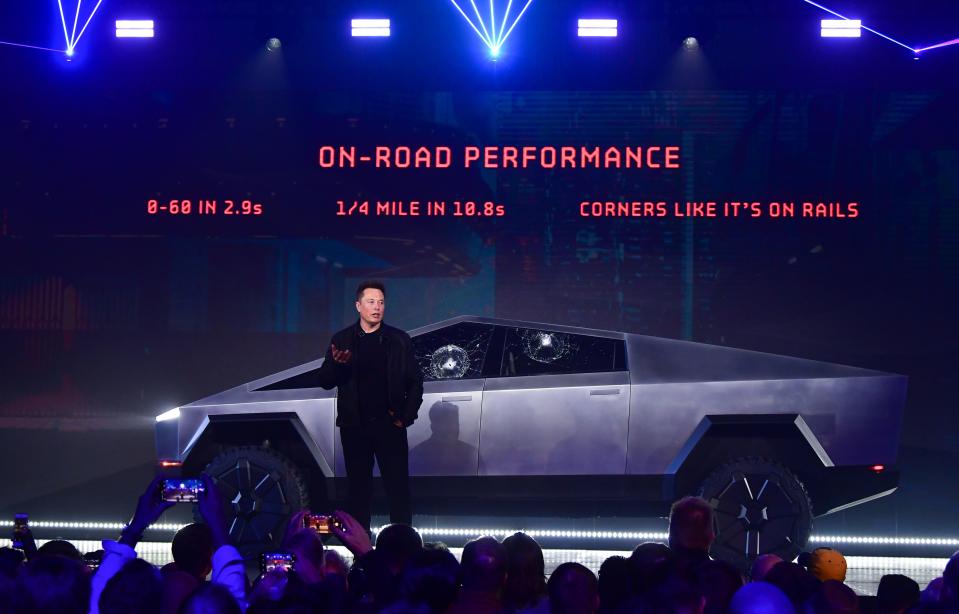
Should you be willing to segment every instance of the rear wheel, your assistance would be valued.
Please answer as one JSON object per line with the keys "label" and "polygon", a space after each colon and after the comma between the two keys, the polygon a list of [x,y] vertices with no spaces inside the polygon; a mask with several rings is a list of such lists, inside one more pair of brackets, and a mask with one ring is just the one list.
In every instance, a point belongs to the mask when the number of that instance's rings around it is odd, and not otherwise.
{"label": "rear wheel", "polygon": [[279,545],[288,519],[295,512],[309,507],[309,494],[301,471],[284,455],[267,447],[246,446],[227,448],[212,459],[205,470],[216,484],[224,499],[224,506],[227,511],[227,524],[232,542],[245,557],[252,557]]}
{"label": "rear wheel", "polygon": [[714,508],[714,528],[716,536],[710,554],[715,558],[727,561],[742,569],[747,569],[758,556],[769,553],[777,555],[787,561],[794,559],[806,545],[812,529],[812,505],[804,485],[792,472],[780,463],[762,458],[751,457],[737,459],[720,466],[704,480],[699,494]]}

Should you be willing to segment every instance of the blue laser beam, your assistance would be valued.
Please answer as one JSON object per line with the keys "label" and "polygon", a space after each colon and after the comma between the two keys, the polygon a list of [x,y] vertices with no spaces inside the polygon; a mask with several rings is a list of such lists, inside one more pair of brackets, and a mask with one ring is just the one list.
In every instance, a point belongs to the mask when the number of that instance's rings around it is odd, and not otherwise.
{"label": "blue laser beam", "polygon": [[70,38],[70,47],[72,48],[74,45],[77,24],[80,10],[82,2],[82,0],[77,0],[77,4],[76,8],[75,17]]}
{"label": "blue laser beam", "polygon": [[453,5],[463,17],[470,26],[483,41],[485,44],[489,45],[489,43],[482,33],[477,28],[463,10],[456,2],[455,0],[449,0]]}
{"label": "blue laser beam", "polygon": [[64,50],[60,49],[55,49],[32,45],[17,43],[6,41],[0,41],[0,45],[4,45],[16,47],[32,49],[36,50],[51,51],[57,53],[64,53]]}
{"label": "blue laser beam", "polygon": [[88,17],[86,22],[80,32],[72,43],[71,48],[75,47],[93,18],[101,4],[103,0],[98,0],[98,1],[93,10]]}

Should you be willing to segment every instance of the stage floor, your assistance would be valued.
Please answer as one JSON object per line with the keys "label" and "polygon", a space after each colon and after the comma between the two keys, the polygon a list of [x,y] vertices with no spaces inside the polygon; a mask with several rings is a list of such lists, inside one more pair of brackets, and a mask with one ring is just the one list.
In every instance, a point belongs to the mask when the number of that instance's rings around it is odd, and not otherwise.
{"label": "stage floor", "polygon": [[[875,595],[881,576],[888,574],[903,574],[913,579],[923,588],[933,579],[941,575],[949,558],[888,557],[866,556],[847,556],[847,584],[861,595]],[[574,549],[544,549],[547,576],[562,563],[569,561],[579,562],[597,573],[604,559],[614,555],[629,556],[631,551]],[[169,542],[154,541],[140,543],[137,549],[141,557],[156,565],[161,566],[172,561]],[[100,548],[100,542],[91,540],[69,540],[82,552],[94,551]],[[340,546],[328,546],[341,553],[348,562],[352,557],[346,549]],[[452,547],[451,551],[459,558],[463,549]],[[9,540],[0,540],[0,547],[11,545]],[[45,540],[37,540],[41,545]]]}

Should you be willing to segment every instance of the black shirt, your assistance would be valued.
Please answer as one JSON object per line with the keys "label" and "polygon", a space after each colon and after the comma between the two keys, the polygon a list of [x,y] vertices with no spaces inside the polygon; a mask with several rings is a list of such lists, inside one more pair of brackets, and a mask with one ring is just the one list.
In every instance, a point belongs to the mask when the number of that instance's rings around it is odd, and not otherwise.
{"label": "black shirt", "polygon": [[378,420],[389,419],[387,380],[387,356],[382,326],[372,333],[367,333],[360,329],[357,334],[355,354],[357,362],[356,366],[357,372],[358,401],[360,413],[364,422],[370,422]]}

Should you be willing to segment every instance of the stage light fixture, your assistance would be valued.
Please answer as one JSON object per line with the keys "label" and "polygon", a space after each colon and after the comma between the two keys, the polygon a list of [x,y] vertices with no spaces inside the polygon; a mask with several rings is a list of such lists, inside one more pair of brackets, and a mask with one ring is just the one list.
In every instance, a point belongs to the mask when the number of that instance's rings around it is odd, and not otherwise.
{"label": "stage light fixture", "polygon": [[279,50],[282,46],[281,40],[275,37],[271,37],[267,42],[266,46],[267,50],[271,52]]}
{"label": "stage light fixture", "polygon": [[351,19],[351,35],[354,37],[391,37],[391,24],[390,19],[369,19],[361,18],[361,19]]}
{"label": "stage light fixture", "polygon": [[[513,16],[513,0],[505,2],[505,10],[499,10],[497,4],[500,8],[504,4],[503,0],[489,0],[489,14],[484,16],[478,5],[476,0],[469,0],[475,19],[469,16],[456,0],[450,0],[451,3],[488,49],[492,59],[497,59],[501,54],[502,47],[533,1],[528,0],[520,11]],[[487,28],[487,19],[490,23]]]}
{"label": "stage light fixture", "polygon": [[821,22],[821,37],[838,38],[860,38],[862,25],[860,20],[846,19],[823,19]]}
{"label": "stage light fixture", "polygon": [[699,48],[699,44],[698,40],[694,37],[690,36],[683,40],[683,48],[689,51],[695,50]]}
{"label": "stage light fixture", "polygon": [[578,37],[618,37],[618,21],[615,19],[578,19]]}
{"label": "stage light fixture", "polygon": [[154,38],[154,24],[153,20],[116,20],[116,31],[115,36],[118,38]]}

